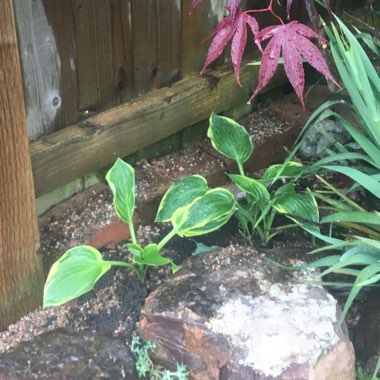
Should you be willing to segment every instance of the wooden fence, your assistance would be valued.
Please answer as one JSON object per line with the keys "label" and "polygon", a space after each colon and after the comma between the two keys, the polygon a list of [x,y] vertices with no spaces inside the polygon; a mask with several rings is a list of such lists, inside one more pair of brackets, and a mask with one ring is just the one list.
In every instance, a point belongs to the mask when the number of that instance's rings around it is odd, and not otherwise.
{"label": "wooden fence", "polygon": [[[113,162],[117,156],[124,157],[206,118],[212,112],[222,112],[246,100],[256,83],[258,66],[241,69],[245,87],[240,89],[234,81],[231,65],[214,74],[213,72],[200,79],[198,74],[205,60],[209,43],[201,44],[203,40],[224,16],[227,0],[204,0],[189,17],[189,0],[14,0],[20,54],[23,72],[25,102],[36,197],[41,195]],[[266,3],[262,0],[241,0],[242,7],[262,8]],[[268,14],[258,13],[257,17],[261,27],[274,21]],[[301,0],[292,2],[294,15],[302,16]],[[280,75],[270,83],[275,86],[284,83],[284,77]],[[256,48],[250,39],[251,52]],[[215,65],[223,63],[224,56]]]}
{"label": "wooden fence", "polygon": [[[190,18],[189,11],[190,0],[14,0],[24,78],[28,132],[31,140],[60,129],[92,114],[118,105],[140,96],[155,88],[159,88],[196,73],[202,67],[207,51],[208,44],[201,43],[224,15],[227,0],[204,0]],[[243,0],[245,4],[263,6],[263,0]]]}

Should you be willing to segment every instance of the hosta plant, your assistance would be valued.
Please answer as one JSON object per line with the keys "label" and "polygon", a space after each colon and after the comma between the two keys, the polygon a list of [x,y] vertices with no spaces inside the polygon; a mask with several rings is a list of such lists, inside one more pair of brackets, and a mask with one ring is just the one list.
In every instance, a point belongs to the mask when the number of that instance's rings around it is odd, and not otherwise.
{"label": "hosta plant", "polygon": [[[238,201],[236,215],[239,221],[243,234],[247,237],[251,237],[252,229],[256,231],[261,241],[265,245],[282,230],[295,226],[299,226],[307,230],[319,231],[319,218],[318,205],[310,191],[297,191],[295,183],[304,170],[303,165],[296,162],[288,162],[286,166],[278,165],[273,165],[267,168],[262,177],[258,179],[254,179],[245,175],[243,165],[251,155],[254,148],[249,135],[245,129],[233,120],[213,113],[210,118],[210,125],[208,131],[208,135],[214,148],[220,153],[235,161],[239,170],[239,174],[229,174],[229,178],[240,190],[246,194],[246,201]],[[291,224],[273,228],[273,222],[278,214],[284,215],[290,220]]]}
{"label": "hosta plant", "polygon": [[106,178],[112,190],[115,209],[119,217],[130,227],[131,241],[125,245],[131,254],[129,261],[117,261],[103,260],[101,253],[95,248],[84,245],[75,247],[69,250],[57,261],[53,265],[49,273],[44,290],[44,306],[60,305],[91,290],[97,281],[101,277],[113,266],[125,267],[133,271],[139,279],[143,280],[148,266],[159,266],[170,265],[174,273],[180,267],[162,254],[162,247],[174,236],[191,237],[208,233],[217,229],[226,223],[235,211],[235,201],[232,193],[222,188],[209,189],[205,178],[195,175],[182,179],[171,186],[166,193],[161,202],[156,218],[156,222],[169,222],[173,225],[171,231],[158,243],[151,243],[143,247],[138,243],[135,233],[133,222],[133,216],[135,205],[135,177],[133,168],[119,158],[107,174]]}

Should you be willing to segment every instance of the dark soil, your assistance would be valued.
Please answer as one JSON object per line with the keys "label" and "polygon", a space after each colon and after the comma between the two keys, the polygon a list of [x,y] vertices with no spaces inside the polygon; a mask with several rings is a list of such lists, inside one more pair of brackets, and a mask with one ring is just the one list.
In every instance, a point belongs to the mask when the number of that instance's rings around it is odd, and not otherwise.
{"label": "dark soil", "polygon": [[[25,316],[0,334],[0,354],[13,351],[19,343],[33,340],[37,336],[51,331],[63,329],[69,337],[82,334],[100,334],[128,348],[146,296],[170,275],[170,269],[166,267],[149,269],[146,283],[139,282],[133,273],[124,268],[113,268],[99,280],[91,292],[62,306],[39,309]],[[97,186],[52,209],[40,218],[41,248],[46,274],[53,262],[72,246],[83,243],[90,226],[100,223],[106,225],[114,216],[111,193],[106,186]],[[260,249],[276,260],[293,265],[301,260],[311,261],[317,257],[304,255],[312,249],[311,238],[300,229],[292,229],[281,235],[268,246]],[[138,164],[149,170],[147,176],[139,178],[146,184],[146,189],[141,182],[137,190],[143,193],[149,188],[155,188],[158,180],[164,176],[172,176],[176,170],[183,171],[191,159],[186,154],[205,154],[205,148],[200,145],[195,149],[189,148],[184,152],[172,154],[168,163],[162,158]],[[242,122],[258,140],[265,129],[268,135],[279,133],[289,127],[288,121],[279,121],[276,115],[266,111],[261,111]],[[226,226],[214,233],[195,239],[205,245],[225,247],[229,244],[244,244],[238,232],[236,219],[232,219]],[[196,247],[195,240],[175,237],[165,247],[164,254],[179,264],[192,255]],[[158,242],[168,231],[169,226],[162,224],[151,226],[139,226],[136,233],[141,244],[145,245],[151,242]],[[125,260],[129,253],[121,244],[112,249],[101,249],[104,259]],[[360,302],[352,307],[348,322],[349,327],[356,325],[360,311]],[[341,289],[335,293],[344,303],[347,289]],[[31,346],[29,355],[39,351]],[[224,165],[216,156],[215,165]],[[0,365],[3,359],[0,355]]]}

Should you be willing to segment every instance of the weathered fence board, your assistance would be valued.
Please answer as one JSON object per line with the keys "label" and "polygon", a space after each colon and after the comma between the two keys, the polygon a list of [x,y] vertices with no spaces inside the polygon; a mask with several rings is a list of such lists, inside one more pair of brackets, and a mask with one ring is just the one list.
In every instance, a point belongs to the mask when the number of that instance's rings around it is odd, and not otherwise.
{"label": "weathered fence board", "polygon": [[47,19],[44,6],[42,0],[15,0],[14,5],[18,23],[18,33],[20,37],[20,53],[23,71],[25,93],[27,116],[27,123],[30,137],[35,138],[42,134],[50,132],[55,129],[55,120],[59,109],[61,105],[61,98],[60,85],[62,80],[61,63],[60,55],[58,51],[55,37],[55,33]]}
{"label": "weathered fence board", "polygon": [[73,6],[76,36],[76,51],[79,98],[79,110],[81,111],[98,109],[102,105],[111,104],[115,94],[113,65],[112,58],[112,22],[110,1],[86,0],[73,0]]}
{"label": "weathered fence board", "polygon": [[121,104],[131,99],[134,94],[134,77],[133,54],[133,46],[131,4],[131,0],[112,0],[111,4],[112,10],[111,16],[112,20],[111,27],[112,25],[113,61],[113,68],[115,76],[116,100],[115,104]]}
{"label": "weathered fence board", "polygon": [[157,72],[157,35],[156,0],[146,0],[142,2],[141,0],[132,0],[132,17],[133,39],[134,77],[135,78],[134,89],[135,95],[138,97],[146,93],[152,88],[155,75]]}
{"label": "weathered fence board", "polygon": [[169,2],[166,0],[156,0],[157,28],[157,65],[158,71],[154,81],[154,86],[158,88],[169,85],[179,80],[180,56],[180,40],[182,23],[181,25],[181,0],[173,0]]}
{"label": "weathered fence board", "polygon": [[77,121],[79,117],[76,60],[75,33],[74,26],[74,22],[71,2],[67,1],[63,1],[59,3],[59,12],[57,12],[57,0],[43,0],[43,4],[45,8],[47,19],[54,33],[60,60],[61,80],[59,89],[60,93],[61,103],[55,119],[50,126],[47,124],[48,132],[56,130],[64,126],[69,125]]}
{"label": "weathered fence board", "polygon": [[[77,124],[43,137],[31,144],[31,150],[36,196],[42,195],[73,180],[113,162],[118,157],[124,157],[202,120],[208,118],[211,112],[220,112],[243,102],[248,99],[251,89],[256,85],[257,66],[243,66],[241,72],[241,80],[251,85],[241,88],[236,85],[233,70],[227,65],[208,73],[207,77],[193,77],[176,82],[172,86],[153,91],[140,99],[101,113]],[[264,90],[267,90],[285,82],[284,74],[281,70]]]}

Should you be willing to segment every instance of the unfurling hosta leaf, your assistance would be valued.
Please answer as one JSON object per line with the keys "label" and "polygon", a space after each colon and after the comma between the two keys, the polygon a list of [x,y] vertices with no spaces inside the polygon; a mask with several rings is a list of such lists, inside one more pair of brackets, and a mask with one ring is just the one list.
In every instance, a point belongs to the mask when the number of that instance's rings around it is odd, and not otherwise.
{"label": "unfurling hosta leaf", "polygon": [[110,269],[111,265],[102,259],[101,254],[95,248],[88,246],[79,246],[69,250],[57,261],[54,264],[50,270],[44,289],[44,307],[59,305],[63,304],[91,290],[99,278]]}
{"label": "unfurling hosta leaf", "polygon": [[170,264],[173,273],[180,269],[180,267],[167,258],[162,256],[158,248],[157,244],[152,243],[143,248],[141,255],[136,256],[132,257],[134,262],[140,265],[158,266],[162,266]]}
{"label": "unfurling hosta leaf", "polygon": [[196,199],[190,204],[177,210],[172,216],[171,221],[176,232],[180,236],[188,237],[202,235],[213,231],[219,228],[227,222],[233,214],[235,210],[235,202],[233,194],[227,190],[219,188],[215,188],[208,191],[202,196]]}
{"label": "unfurling hosta leaf", "polygon": [[277,164],[269,166],[266,170],[262,178],[264,180],[275,180],[279,178],[295,178],[301,175],[305,167],[301,163],[290,161],[285,164],[285,166],[282,164]]}
{"label": "unfurling hosta leaf", "polygon": [[233,120],[229,118],[220,116],[212,113],[209,120],[210,125],[207,134],[210,139],[211,139],[212,145],[216,150],[241,165],[251,156],[253,149],[253,145],[249,135],[245,129]]}
{"label": "unfurling hosta leaf", "polygon": [[119,158],[108,172],[106,178],[113,194],[113,198],[116,212],[121,219],[128,224],[132,224],[132,220],[135,204],[135,180],[133,167]]}
{"label": "unfurling hosta leaf", "polygon": [[206,179],[199,175],[192,175],[194,176],[187,177],[174,183],[168,190],[162,199],[156,217],[156,222],[163,222],[168,221],[176,210],[189,204],[196,198],[203,195],[207,192],[208,188]]}
{"label": "unfurling hosta leaf", "polygon": [[253,201],[265,202],[269,202],[270,198],[270,195],[267,189],[260,181],[241,175],[230,174],[229,176],[234,183],[243,191],[246,193],[249,198]]}
{"label": "unfurling hosta leaf", "polygon": [[256,43],[259,44],[267,39],[272,38],[265,49],[262,60],[259,72],[259,79],[257,87],[250,100],[268,83],[275,73],[282,52],[284,63],[285,72],[297,95],[303,107],[305,107],[303,98],[304,84],[305,80],[304,75],[304,70],[301,55],[305,58],[309,64],[339,87],[331,73],[326,62],[318,48],[309,39],[314,38],[318,39],[321,37],[309,27],[296,21],[286,24],[266,27],[256,34]]}
{"label": "unfurling hosta leaf", "polygon": [[299,193],[289,193],[279,196],[273,206],[278,212],[284,214],[295,222],[303,228],[309,230],[319,232],[319,215],[318,206],[315,199],[312,194],[308,193],[303,194]]}

